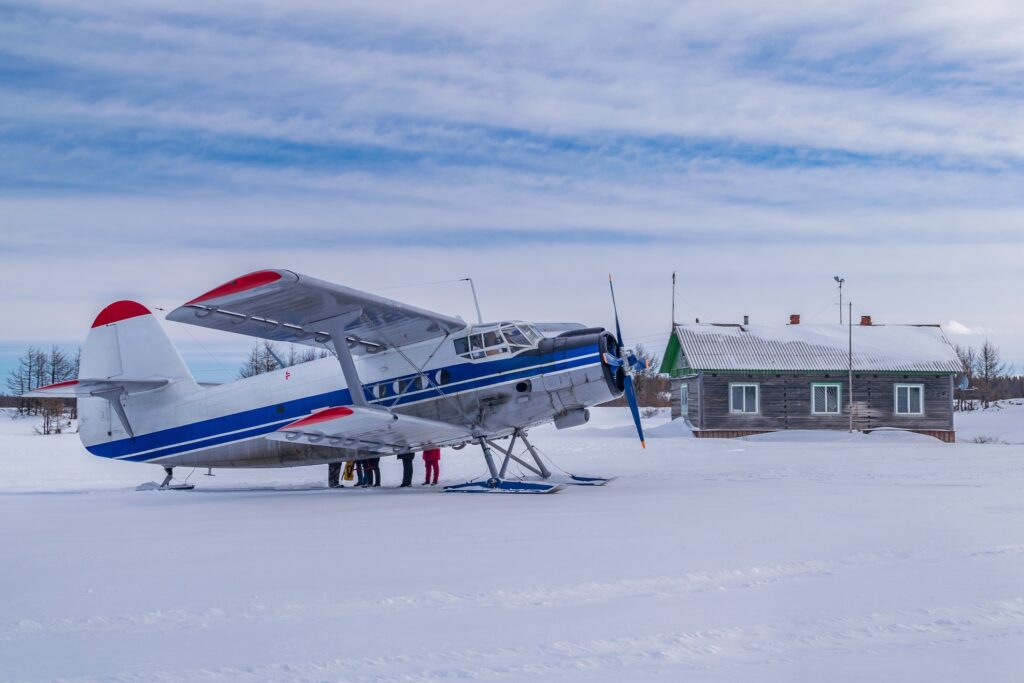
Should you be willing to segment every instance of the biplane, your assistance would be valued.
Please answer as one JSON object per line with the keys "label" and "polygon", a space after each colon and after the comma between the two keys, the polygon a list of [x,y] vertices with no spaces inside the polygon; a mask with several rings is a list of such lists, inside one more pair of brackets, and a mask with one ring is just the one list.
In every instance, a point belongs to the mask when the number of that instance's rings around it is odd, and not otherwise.
{"label": "biplane", "polygon": [[[220,385],[199,385],[150,309],[134,301],[113,302],[97,315],[84,345],[78,379],[36,389],[25,395],[77,397],[80,435],[86,450],[99,457],[161,465],[166,473],[162,487],[172,488],[174,467],[230,468],[283,467],[336,463],[433,448],[478,446],[487,464],[488,479],[445,487],[447,491],[549,493],[567,484],[600,484],[607,479],[582,477],[556,481],[526,434],[531,427],[551,421],[560,430],[588,422],[588,407],[626,395],[642,445],[644,441],[632,376],[647,363],[624,346],[616,308],[616,333],[579,324],[536,324],[515,320],[477,324],[287,270],[260,270],[231,280],[170,311],[167,320],[274,341],[313,346],[330,351],[327,357]],[[506,476],[511,461],[528,469],[538,480],[517,480]],[[517,440],[526,450],[515,452]]]}

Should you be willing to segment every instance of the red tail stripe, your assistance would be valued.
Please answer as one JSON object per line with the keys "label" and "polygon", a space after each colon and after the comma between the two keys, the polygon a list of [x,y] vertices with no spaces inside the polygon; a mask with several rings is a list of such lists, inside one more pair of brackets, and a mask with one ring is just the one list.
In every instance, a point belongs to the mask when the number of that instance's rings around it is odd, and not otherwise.
{"label": "red tail stripe", "polygon": [[144,306],[134,301],[127,300],[123,300],[112,303],[102,310],[92,324],[93,328],[118,322],[127,319],[144,315],[148,315],[152,313]]}
{"label": "red tail stripe", "polygon": [[346,417],[352,415],[354,411],[346,407],[336,407],[323,410],[289,424],[280,429],[287,430],[292,428],[314,424],[340,418]]}
{"label": "red tail stripe", "polygon": [[270,270],[264,270],[243,275],[209,291],[190,301],[186,305],[195,304],[248,290],[277,281],[282,277],[280,273]]}

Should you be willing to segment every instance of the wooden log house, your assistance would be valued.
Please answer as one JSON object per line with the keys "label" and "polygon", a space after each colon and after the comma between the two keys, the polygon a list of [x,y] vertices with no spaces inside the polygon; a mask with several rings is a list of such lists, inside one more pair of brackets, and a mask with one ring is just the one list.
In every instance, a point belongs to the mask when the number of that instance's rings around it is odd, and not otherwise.
{"label": "wooden log house", "polygon": [[660,371],[671,376],[672,419],[688,419],[696,437],[734,437],[784,430],[849,430],[852,419],[853,429],[867,432],[891,427],[929,435],[949,443],[955,440],[953,417],[954,380],[961,367],[953,348],[938,325],[875,325],[867,315],[851,328],[838,325],[801,325],[799,315],[793,315],[788,326],[693,323],[674,326]]}

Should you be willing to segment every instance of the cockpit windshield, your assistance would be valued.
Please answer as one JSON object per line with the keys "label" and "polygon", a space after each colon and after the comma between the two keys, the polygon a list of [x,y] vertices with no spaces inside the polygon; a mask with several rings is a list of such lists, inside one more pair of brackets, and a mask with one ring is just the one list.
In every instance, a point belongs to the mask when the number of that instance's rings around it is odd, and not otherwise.
{"label": "cockpit windshield", "polygon": [[469,335],[456,338],[453,341],[456,353],[463,358],[478,359],[504,355],[513,355],[535,347],[543,336],[529,323],[515,321],[471,327]]}

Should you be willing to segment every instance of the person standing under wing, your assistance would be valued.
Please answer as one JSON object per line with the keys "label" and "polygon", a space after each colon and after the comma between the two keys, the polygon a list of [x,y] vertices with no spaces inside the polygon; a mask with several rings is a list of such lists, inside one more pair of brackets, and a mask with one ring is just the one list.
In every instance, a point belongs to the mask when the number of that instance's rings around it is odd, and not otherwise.
{"label": "person standing under wing", "polygon": [[381,485],[380,480],[380,457],[375,457],[369,458],[365,461],[366,481],[366,487],[378,487]]}
{"label": "person standing under wing", "polygon": [[338,462],[339,463],[328,463],[328,484],[329,488],[338,488],[344,486],[340,483],[340,479],[342,467],[342,463]]}
{"label": "person standing under wing", "polygon": [[401,487],[409,487],[412,485],[413,469],[413,464],[414,452],[399,453],[397,458],[401,461],[403,470]]}
{"label": "person standing under wing", "polygon": [[439,448],[428,449],[423,451],[423,458],[426,468],[424,485],[435,485],[438,483],[439,471],[440,449]]}

